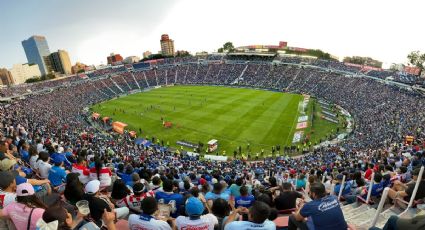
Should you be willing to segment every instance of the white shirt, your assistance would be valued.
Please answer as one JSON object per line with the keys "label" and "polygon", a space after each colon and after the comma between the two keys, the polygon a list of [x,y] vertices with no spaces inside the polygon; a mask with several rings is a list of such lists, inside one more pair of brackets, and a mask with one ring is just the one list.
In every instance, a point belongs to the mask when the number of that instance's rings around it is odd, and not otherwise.
{"label": "white shirt", "polygon": [[129,227],[132,230],[171,230],[171,228],[168,223],[162,220],[159,220],[152,218],[148,221],[140,218],[142,216],[135,214],[131,214],[128,219]]}
{"label": "white shirt", "polygon": [[208,214],[201,216],[200,219],[194,220],[190,220],[190,217],[180,216],[176,218],[176,225],[178,229],[178,230],[195,229],[210,230],[214,230],[214,225],[218,224],[218,221],[216,217],[212,214]]}
{"label": "white shirt", "polygon": [[43,151],[45,151],[44,146],[42,143],[38,143],[40,144],[37,144],[37,152],[39,153]]}
{"label": "white shirt", "polygon": [[48,163],[41,160],[40,160],[36,162],[36,167],[34,168],[38,169],[39,173],[41,178],[46,179],[48,178],[49,172],[52,166]]}
{"label": "white shirt", "polygon": [[32,168],[36,168],[36,162],[38,158],[38,155],[34,155],[36,156],[31,156],[30,159],[30,165]]}
{"label": "white shirt", "polygon": [[224,230],[240,230],[244,229],[257,230],[275,230],[276,228],[276,226],[274,222],[267,220],[261,224],[258,224],[247,221],[234,221],[228,224],[224,227]]}
{"label": "white shirt", "polygon": [[6,207],[8,205],[16,200],[16,193],[5,192],[1,190],[0,191],[0,209],[2,209]]}

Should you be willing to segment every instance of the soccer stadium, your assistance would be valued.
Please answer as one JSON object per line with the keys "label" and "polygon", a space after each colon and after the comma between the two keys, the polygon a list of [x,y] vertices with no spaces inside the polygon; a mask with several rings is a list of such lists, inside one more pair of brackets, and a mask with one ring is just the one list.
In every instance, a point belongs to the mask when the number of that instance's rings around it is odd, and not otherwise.
{"label": "soccer stadium", "polygon": [[[356,64],[336,59],[314,50],[288,46],[286,41],[276,45],[255,45],[226,48],[226,43],[220,52],[181,55],[173,51],[171,55],[152,55],[142,60],[127,62],[111,54],[107,59],[109,64],[83,68],[75,73],[67,73],[61,58],[61,50],[43,57],[38,65],[57,73],[53,79],[42,79],[10,84],[0,88],[0,229],[80,229],[132,229],[224,230],[243,229],[265,230],[302,229],[357,230],[370,229],[425,229],[425,90],[421,65],[400,70],[379,68],[366,64]],[[29,63],[34,51],[28,45],[33,38],[39,53],[44,37],[34,36],[22,42]],[[167,35],[161,35],[162,54],[168,50],[171,41]]]}

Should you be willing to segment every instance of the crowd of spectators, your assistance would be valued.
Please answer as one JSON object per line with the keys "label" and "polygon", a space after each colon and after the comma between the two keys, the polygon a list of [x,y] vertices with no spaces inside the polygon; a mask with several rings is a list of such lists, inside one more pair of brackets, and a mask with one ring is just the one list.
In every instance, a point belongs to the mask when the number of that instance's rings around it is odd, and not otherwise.
{"label": "crowd of spectators", "polygon": [[[425,164],[424,147],[424,98],[419,94],[365,78],[349,77],[326,70],[288,65],[258,64],[192,64],[132,72],[126,71],[113,74],[106,72],[88,80],[76,81],[40,94],[35,94],[0,106],[0,217],[0,227],[12,229],[120,229],[124,228],[135,229],[275,229],[277,216],[294,212],[289,218],[288,229],[347,229],[348,225],[336,197],[343,175],[347,178],[342,195],[347,203],[355,202],[357,196],[364,196],[370,181],[375,181],[372,197],[378,200],[385,187],[391,187],[390,198],[408,200],[412,195],[412,184],[418,177],[419,167]],[[209,84],[226,85],[237,83],[241,85],[308,94],[342,106],[352,114],[356,123],[353,134],[338,146],[325,146],[299,157],[270,157],[251,162],[243,160],[240,156],[225,162],[203,160],[196,156],[190,156],[182,152],[178,154],[159,144],[148,147],[136,144],[129,134],[118,135],[99,128],[102,121],[90,121],[91,117],[83,112],[86,107],[107,100],[135,89],[165,84]],[[421,181],[415,200],[425,199],[425,181]],[[404,145],[404,135],[412,135],[415,139],[410,145]],[[317,208],[324,205],[328,208],[321,210]]]}

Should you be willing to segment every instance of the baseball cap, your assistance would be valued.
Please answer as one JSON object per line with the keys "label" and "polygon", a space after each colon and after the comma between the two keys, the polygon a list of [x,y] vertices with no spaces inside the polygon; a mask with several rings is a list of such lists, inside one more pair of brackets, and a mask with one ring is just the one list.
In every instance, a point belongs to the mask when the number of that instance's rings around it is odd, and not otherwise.
{"label": "baseball cap", "polygon": [[12,184],[15,179],[14,175],[11,172],[7,171],[0,171],[0,189],[4,190],[10,186],[10,184]]}
{"label": "baseball cap", "polygon": [[22,183],[17,186],[16,191],[17,196],[23,197],[24,196],[30,196],[35,194],[35,193],[34,189],[32,185],[28,183]]}
{"label": "baseball cap", "polygon": [[191,197],[187,199],[185,206],[186,213],[190,216],[193,216],[200,215],[203,213],[204,209],[204,207],[201,201],[198,199],[194,197]]}
{"label": "baseball cap", "polygon": [[8,158],[6,158],[0,161],[0,170],[3,171],[7,171],[11,169],[11,167],[17,163],[16,160],[12,160]]}
{"label": "baseball cap", "polygon": [[99,191],[100,187],[100,181],[98,180],[91,180],[93,181],[88,182],[85,187],[85,189],[86,193],[93,194],[97,193]]}
{"label": "baseball cap", "polygon": [[342,180],[343,178],[343,174],[338,174],[336,177],[337,180]]}

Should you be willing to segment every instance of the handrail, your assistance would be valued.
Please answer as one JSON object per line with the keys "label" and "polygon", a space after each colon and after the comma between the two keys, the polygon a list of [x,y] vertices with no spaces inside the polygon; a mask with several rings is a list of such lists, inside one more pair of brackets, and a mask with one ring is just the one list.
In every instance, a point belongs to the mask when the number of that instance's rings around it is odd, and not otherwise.
{"label": "handrail", "polygon": [[422,177],[424,170],[424,166],[421,166],[419,174],[417,179],[415,185],[414,189],[410,198],[410,200],[406,209],[401,213],[397,216],[403,216],[413,205],[417,192],[420,183],[422,179]]}
{"label": "handrail", "polygon": [[374,217],[372,220],[371,226],[369,227],[374,227],[376,224],[378,220],[384,206],[386,199],[388,195],[388,192],[390,188],[386,187],[384,190],[380,201]]}
{"label": "handrail", "polygon": [[372,189],[374,182],[374,173],[372,173],[370,182],[368,190],[367,198],[366,199],[366,203],[369,204],[371,195]]}
{"label": "handrail", "polygon": [[420,182],[421,182],[423,173],[424,171],[424,166],[421,166],[419,174],[417,178],[415,186],[410,199],[407,209],[408,209],[412,206],[418,190]]}
{"label": "handrail", "polygon": [[339,201],[345,186],[346,175],[343,175],[343,177],[340,187],[338,197],[338,201]]}

